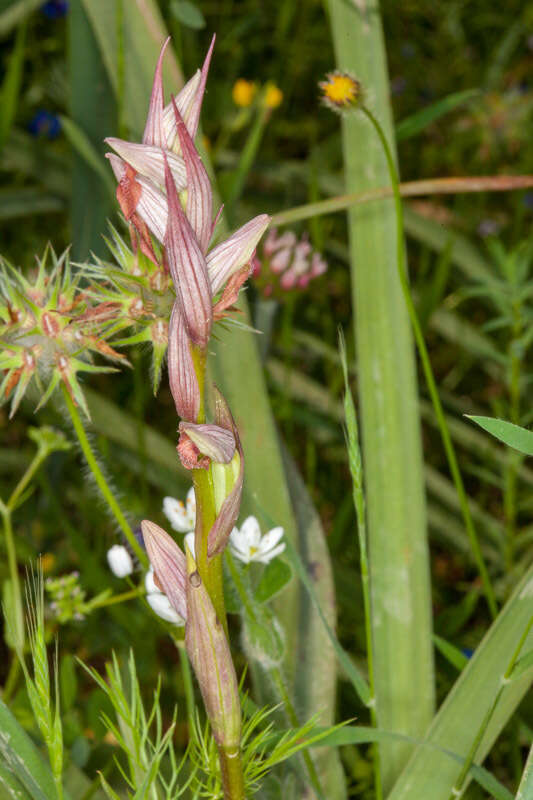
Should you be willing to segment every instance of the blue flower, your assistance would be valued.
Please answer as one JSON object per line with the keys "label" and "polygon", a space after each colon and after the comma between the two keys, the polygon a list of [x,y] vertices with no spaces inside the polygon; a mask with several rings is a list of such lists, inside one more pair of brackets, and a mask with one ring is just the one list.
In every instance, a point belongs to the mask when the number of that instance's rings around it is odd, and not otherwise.
{"label": "blue flower", "polygon": [[68,0],[49,0],[49,2],[44,3],[41,7],[41,11],[48,19],[59,19],[67,14],[69,7]]}
{"label": "blue flower", "polygon": [[28,129],[33,136],[40,137],[45,137],[49,139],[54,139],[58,137],[61,131],[61,124],[58,116],[47,110],[38,110],[28,125]]}

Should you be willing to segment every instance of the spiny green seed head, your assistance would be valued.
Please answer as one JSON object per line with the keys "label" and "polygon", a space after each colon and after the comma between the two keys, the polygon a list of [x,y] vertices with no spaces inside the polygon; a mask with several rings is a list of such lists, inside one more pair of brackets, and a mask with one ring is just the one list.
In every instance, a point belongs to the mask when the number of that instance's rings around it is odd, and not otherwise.
{"label": "spiny green seed head", "polygon": [[36,273],[28,276],[5,261],[0,261],[0,369],[4,374],[0,389],[0,403],[12,398],[10,417],[14,415],[29,385],[34,382],[41,393],[40,407],[47,401],[58,384],[63,381],[74,401],[89,413],[76,375],[86,370],[90,372],[110,371],[110,367],[99,367],[92,364],[93,354],[98,353],[112,360],[127,363],[125,357],[112,348],[108,342],[110,322],[114,309],[103,303],[95,304],[79,284],[81,273],[73,274],[67,252],[58,258],[49,246],[38,263]]}

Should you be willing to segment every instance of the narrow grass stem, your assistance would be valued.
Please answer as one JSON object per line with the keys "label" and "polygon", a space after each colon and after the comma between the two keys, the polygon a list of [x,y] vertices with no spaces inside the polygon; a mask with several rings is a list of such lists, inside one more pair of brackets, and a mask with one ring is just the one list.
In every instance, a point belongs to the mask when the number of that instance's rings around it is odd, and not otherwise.
{"label": "narrow grass stem", "polygon": [[[403,183],[399,184],[400,195],[404,197],[413,197],[429,195],[472,193],[491,191],[510,191],[533,187],[533,176],[480,176],[477,177],[437,178]],[[352,193],[338,196],[288,209],[272,216],[271,225],[286,225],[299,221],[332,213],[358,205],[393,196],[393,187],[380,187],[362,192]]]}
{"label": "narrow grass stem", "polygon": [[143,565],[148,567],[148,560],[146,554],[137,541],[131,528],[109,486],[92,450],[78,411],[66,388],[62,385],[64,399],[72,421],[74,429],[84,456],[104,499],[133,550]]}
{"label": "narrow grass stem", "polygon": [[[299,727],[299,723],[294,706],[288,694],[280,667],[274,667],[270,670],[270,674],[276,686],[283,701],[291,725],[295,728]],[[308,751],[304,750],[302,754],[305,765],[308,772],[310,781],[318,798],[324,797],[319,777],[314,763]]]}
{"label": "narrow grass stem", "polygon": [[11,515],[11,509],[3,503],[0,507],[0,511],[3,520],[4,538],[6,548],[9,574],[10,578],[12,603],[13,603],[12,611],[16,628],[14,632],[18,645],[22,648],[24,640],[24,620],[21,590],[13,531]]}
{"label": "narrow grass stem", "polygon": [[403,211],[398,177],[391,151],[381,125],[371,112],[363,105],[362,110],[373,126],[380,140],[386,158],[393,190],[395,204],[397,237],[397,265],[399,277],[426,381],[437,419],[450,470],[457,492],[466,529],[481,579],[490,612],[493,618],[497,617],[498,609],[494,592],[483,557],[478,538],[471,515],[466,492],[437,388],[424,338],[416,310],[411,296],[405,260],[405,250],[403,228]]}
{"label": "narrow grass stem", "polygon": [[500,685],[493,701],[486,713],[483,719],[469,751],[467,755],[460,774],[457,779],[450,795],[450,800],[455,800],[462,792],[463,785],[473,763],[480,744],[503,692],[510,680],[510,676],[533,624],[533,614],[526,626],[514,651],[504,674],[501,678]]}

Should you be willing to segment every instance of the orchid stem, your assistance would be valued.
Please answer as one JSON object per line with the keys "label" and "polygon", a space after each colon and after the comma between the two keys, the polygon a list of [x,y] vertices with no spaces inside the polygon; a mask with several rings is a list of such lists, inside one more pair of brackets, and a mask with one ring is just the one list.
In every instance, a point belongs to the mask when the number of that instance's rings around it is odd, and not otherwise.
{"label": "orchid stem", "polygon": [[466,492],[440,399],[419,320],[410,292],[406,265],[403,226],[403,210],[398,177],[391,150],[381,125],[371,112],[364,105],[361,109],[373,126],[380,140],[386,158],[395,201],[397,245],[397,268],[401,286],[429,392],[437,419],[449,467],[457,492],[466,530],[478,569],[489,609],[493,618],[497,616],[498,610],[495,596],[481,550],[478,538],[471,515]]}
{"label": "orchid stem", "polygon": [[99,489],[127,540],[144,567],[148,567],[148,560],[146,554],[137,541],[131,527],[119,506],[108,484],[92,450],[84,427],[76,406],[66,388],[62,383],[63,396],[73,424],[74,429],[83,453]]}

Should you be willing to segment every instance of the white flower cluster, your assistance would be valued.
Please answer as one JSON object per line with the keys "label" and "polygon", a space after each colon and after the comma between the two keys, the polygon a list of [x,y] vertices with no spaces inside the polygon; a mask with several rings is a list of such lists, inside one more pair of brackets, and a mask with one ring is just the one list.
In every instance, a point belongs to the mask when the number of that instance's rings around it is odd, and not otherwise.
{"label": "white flower cluster", "polygon": [[[259,562],[266,564],[285,550],[285,544],[280,542],[285,530],[279,526],[262,535],[258,520],[253,516],[248,516],[240,527],[234,527],[230,535],[229,544],[232,554],[243,563]],[[196,520],[196,505],[194,487],[190,488],[185,502],[168,496],[163,499],[163,511],[174,530],[185,534],[185,544],[194,557],[194,531]],[[153,570],[151,566],[145,577],[146,598],[154,612],[167,621],[179,626],[184,625],[184,620],[172,607],[167,597],[155,583]],[[133,561],[127,549],[121,545],[115,545],[107,552],[107,559],[111,570],[117,577],[124,578],[133,572]]]}

